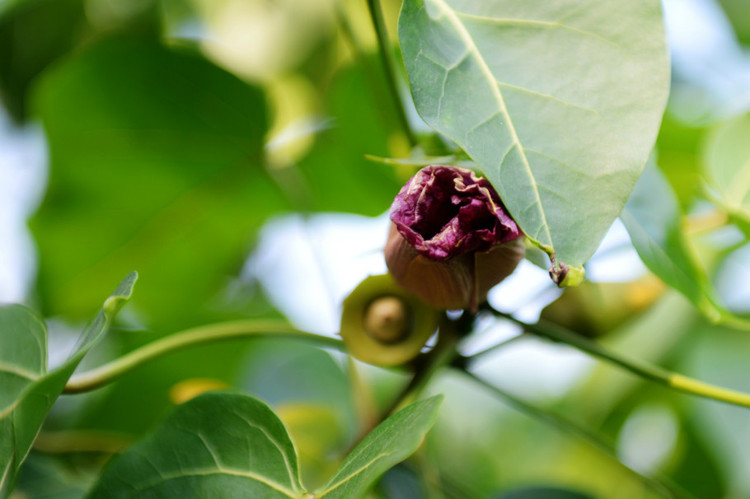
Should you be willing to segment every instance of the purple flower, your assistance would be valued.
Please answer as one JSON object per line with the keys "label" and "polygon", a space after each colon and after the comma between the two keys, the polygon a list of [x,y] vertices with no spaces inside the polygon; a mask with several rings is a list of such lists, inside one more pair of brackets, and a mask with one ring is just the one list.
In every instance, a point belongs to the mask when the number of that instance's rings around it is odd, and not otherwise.
{"label": "purple flower", "polygon": [[475,310],[490,288],[509,275],[526,253],[520,239],[521,231],[506,211],[497,193],[487,180],[466,169],[445,166],[431,165],[420,170],[401,190],[392,204],[390,217],[393,223],[385,251],[387,265],[397,282],[432,306],[439,308],[467,308]]}

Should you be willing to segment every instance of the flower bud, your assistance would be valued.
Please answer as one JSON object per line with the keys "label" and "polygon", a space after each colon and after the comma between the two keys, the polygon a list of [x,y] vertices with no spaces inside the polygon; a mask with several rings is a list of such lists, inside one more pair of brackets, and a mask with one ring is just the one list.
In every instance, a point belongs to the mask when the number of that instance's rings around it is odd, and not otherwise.
{"label": "flower bud", "polygon": [[392,204],[390,217],[393,222],[385,249],[386,263],[395,280],[403,287],[434,307],[444,309],[465,309],[476,310],[480,302],[484,300],[489,289],[509,275],[525,255],[520,229],[506,211],[496,191],[486,179],[477,177],[470,169],[432,165],[421,169],[401,190]]}

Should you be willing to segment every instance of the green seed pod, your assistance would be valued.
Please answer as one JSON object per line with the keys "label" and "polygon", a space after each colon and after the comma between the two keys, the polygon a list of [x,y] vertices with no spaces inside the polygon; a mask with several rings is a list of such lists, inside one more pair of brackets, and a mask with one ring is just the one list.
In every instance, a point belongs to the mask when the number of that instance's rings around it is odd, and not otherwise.
{"label": "green seed pod", "polygon": [[417,356],[428,339],[438,328],[439,312],[405,291],[396,284],[388,274],[369,277],[360,283],[344,301],[340,332],[351,355],[364,362],[384,366],[402,365]]}

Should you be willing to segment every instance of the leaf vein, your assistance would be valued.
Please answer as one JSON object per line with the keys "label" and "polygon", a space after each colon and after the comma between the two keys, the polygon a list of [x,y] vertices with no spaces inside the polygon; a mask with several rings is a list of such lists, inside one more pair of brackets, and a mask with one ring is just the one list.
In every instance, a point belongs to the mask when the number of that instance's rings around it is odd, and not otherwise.
{"label": "leaf vein", "polygon": [[273,445],[274,445],[281,455],[285,465],[292,486],[295,491],[299,491],[295,475],[292,470],[292,468],[288,458],[281,445],[276,439],[271,436],[267,429],[249,420],[242,414],[234,411],[234,414],[238,416],[250,426],[260,430]]}
{"label": "leaf vein", "polygon": [[533,95],[558,102],[564,105],[580,109],[599,116],[599,112],[595,109],[571,102],[555,96],[554,95],[536,91],[525,87],[515,85],[502,81],[496,80],[497,84],[503,87],[524,92]]}
{"label": "leaf vein", "polygon": [[[520,139],[511,118],[499,85],[492,84],[492,91],[503,115],[507,121],[511,138],[518,146],[521,159],[524,167],[530,179],[533,192],[537,203],[544,232],[547,237],[547,243],[552,244],[552,239],[549,227],[543,207],[537,183]],[[432,0],[456,30],[459,36],[466,45],[469,53],[474,56],[482,73],[488,81],[497,82],[495,78],[468,31],[455,12],[442,0]]]}
{"label": "leaf vein", "polygon": [[576,33],[584,36],[593,38],[617,47],[617,43],[593,32],[580,29],[563,23],[559,21],[546,21],[525,19],[503,18],[497,18],[471,14],[456,11],[455,16],[478,22],[490,24],[512,25],[519,26],[532,26],[542,28],[562,29]]}

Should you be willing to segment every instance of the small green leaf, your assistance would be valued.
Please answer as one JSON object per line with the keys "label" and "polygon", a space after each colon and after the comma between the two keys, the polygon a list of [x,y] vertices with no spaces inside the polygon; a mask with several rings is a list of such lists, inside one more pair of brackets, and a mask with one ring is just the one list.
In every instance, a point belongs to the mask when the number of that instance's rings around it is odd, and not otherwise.
{"label": "small green leaf", "polygon": [[745,226],[750,225],[750,139],[750,112],[720,125],[709,133],[704,153],[704,171],[710,186],[718,197],[717,202],[732,216]]}
{"label": "small green leaf", "polygon": [[417,449],[427,432],[435,422],[439,406],[442,401],[442,396],[437,396],[412,404],[390,417],[369,434],[352,452],[329,481],[315,494],[315,498],[348,499],[360,497],[364,494],[375,480],[389,469],[405,459]]}
{"label": "small green leaf", "polygon": [[9,494],[20,466],[26,457],[50,409],[81,360],[106,331],[118,310],[130,298],[137,275],[134,271],[124,279],[106,301],[93,322],[86,328],[74,353],[60,366],[52,371],[47,372],[47,332],[43,322],[35,313],[24,307],[16,305],[0,308],[0,382],[0,429],[0,497],[5,497]]}
{"label": "small green leaf", "polygon": [[667,181],[658,169],[651,162],[645,170],[623,212],[621,218],[629,233],[634,246],[644,264],[668,285],[684,295],[712,322],[725,322],[735,327],[746,328],[750,326],[731,314],[720,302],[705,270],[699,262],[684,234],[681,223],[682,215],[675,195]]}
{"label": "small green leaf", "polygon": [[232,498],[245,497],[257,499],[304,498],[299,476],[297,456],[287,432],[280,420],[266,404],[246,395],[229,393],[214,392],[202,395],[178,407],[156,431],[118,457],[104,472],[88,497],[114,499],[135,497],[166,498]]}
{"label": "small green leaf", "polygon": [[629,197],[656,138],[669,87],[669,70],[660,1],[656,0],[523,1],[499,0],[405,0],[399,23],[399,36],[416,108],[428,124],[460,145],[483,170],[526,235],[569,267],[580,267],[592,254]]}

